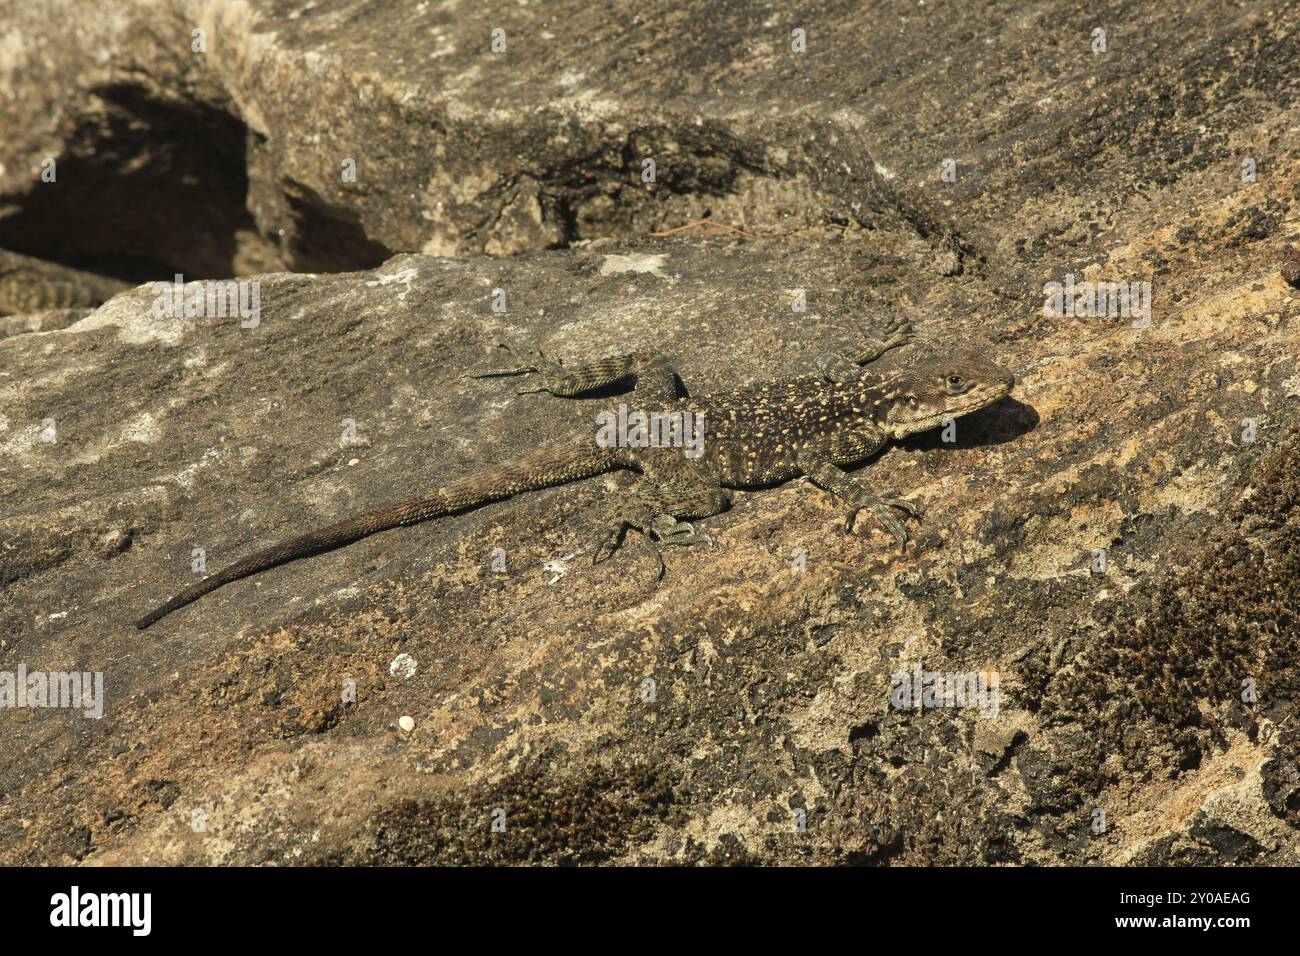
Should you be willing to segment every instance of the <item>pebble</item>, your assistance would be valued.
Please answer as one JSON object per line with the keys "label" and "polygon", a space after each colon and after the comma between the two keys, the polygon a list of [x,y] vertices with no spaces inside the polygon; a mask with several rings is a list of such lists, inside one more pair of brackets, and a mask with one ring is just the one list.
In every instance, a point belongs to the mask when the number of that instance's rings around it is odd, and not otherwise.
{"label": "pebble", "polygon": [[415,675],[418,665],[414,658],[406,653],[400,653],[391,661],[389,669],[390,675],[403,679],[409,678]]}
{"label": "pebble", "polygon": [[409,733],[412,732],[415,726],[415,721],[410,715],[404,715],[399,718],[398,723],[399,728],[405,733]]}

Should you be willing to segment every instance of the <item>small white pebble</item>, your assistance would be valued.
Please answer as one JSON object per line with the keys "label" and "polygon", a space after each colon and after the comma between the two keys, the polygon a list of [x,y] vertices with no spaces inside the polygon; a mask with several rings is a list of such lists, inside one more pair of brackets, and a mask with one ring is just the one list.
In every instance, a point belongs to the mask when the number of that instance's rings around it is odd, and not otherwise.
{"label": "small white pebble", "polygon": [[406,653],[400,653],[391,661],[389,669],[390,675],[404,679],[414,676],[417,670],[418,665],[414,658]]}
{"label": "small white pebble", "polygon": [[399,718],[398,723],[399,727],[404,733],[408,733],[412,732],[415,726],[415,721],[410,715],[404,715]]}
{"label": "small white pebble", "polygon": [[544,563],[542,567],[546,571],[552,572],[553,576],[548,582],[549,585],[553,585],[563,577],[567,572],[565,565],[578,555],[578,551],[556,560],[552,560]]}
{"label": "small white pebble", "polygon": [[350,467],[359,464],[359,459],[354,458],[349,460],[347,464]]}

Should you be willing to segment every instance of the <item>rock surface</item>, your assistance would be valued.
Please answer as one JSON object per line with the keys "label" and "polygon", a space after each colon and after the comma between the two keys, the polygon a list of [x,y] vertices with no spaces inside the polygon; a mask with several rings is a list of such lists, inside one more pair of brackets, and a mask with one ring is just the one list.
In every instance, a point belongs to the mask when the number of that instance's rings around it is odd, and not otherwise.
{"label": "rock surface", "polygon": [[[798,18],[778,5],[665,0],[635,7],[553,0],[500,13],[463,5],[129,2],[110,13],[81,0],[36,7],[0,0],[1,247],[130,280],[256,276],[261,320],[159,316],[148,284],[120,294],[92,313],[14,322],[0,343],[0,671],[103,671],[107,704],[98,721],[63,710],[0,709],[0,863],[614,862],[1295,864],[1300,861],[1300,623],[1299,302],[1278,267],[1299,232],[1299,31],[1294,6],[1117,3],[1085,16],[1063,1],[977,8],[823,3]],[[927,508],[917,540],[902,554],[868,521],[844,536],[839,505],[802,482],[746,494],[706,525],[718,546],[671,552],[664,580],[636,542],[594,569],[579,557],[628,474],[593,480],[384,535],[223,588],[140,634],[130,622],[192,579],[195,548],[217,567],[259,545],[463,476],[580,421],[596,406],[458,378],[503,336],[533,338],[567,359],[657,342],[693,392],[808,370],[819,351],[849,345],[874,317],[904,310],[926,340],[886,358],[897,363],[955,342],[981,347],[1019,376],[1014,399],[960,422],[953,444],[928,435],[902,443],[860,473]],[[892,708],[891,675],[915,668],[998,674],[999,713]],[[1150,319],[1044,314],[1044,284],[1076,280],[1151,282]]]}

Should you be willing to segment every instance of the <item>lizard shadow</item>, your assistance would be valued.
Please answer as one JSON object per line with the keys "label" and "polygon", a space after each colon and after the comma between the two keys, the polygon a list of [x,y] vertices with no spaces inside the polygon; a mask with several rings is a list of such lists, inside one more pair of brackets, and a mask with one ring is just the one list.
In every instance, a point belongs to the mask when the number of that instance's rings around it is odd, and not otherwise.
{"label": "lizard shadow", "polygon": [[985,408],[956,420],[955,441],[944,441],[942,427],[909,436],[898,442],[898,447],[911,450],[961,449],[1006,444],[1035,429],[1042,419],[1033,407],[1009,396]]}

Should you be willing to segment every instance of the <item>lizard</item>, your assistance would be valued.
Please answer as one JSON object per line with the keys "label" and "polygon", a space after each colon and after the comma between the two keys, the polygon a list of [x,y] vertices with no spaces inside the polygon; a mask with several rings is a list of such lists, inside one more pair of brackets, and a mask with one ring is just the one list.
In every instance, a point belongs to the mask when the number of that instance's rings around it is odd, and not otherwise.
{"label": "lizard", "polygon": [[630,528],[639,531],[652,546],[713,543],[688,520],[707,518],[730,506],[729,489],[764,487],[805,476],[848,504],[844,530],[852,533],[858,513],[869,509],[903,549],[909,537],[901,516],[921,519],[920,509],[892,493],[878,494],[844,467],[866,461],[893,441],[989,406],[1011,393],[1015,376],[976,350],[964,349],[927,357],[905,370],[881,374],[862,368],[885,351],[911,341],[911,324],[899,318],[883,329],[884,338],[869,338],[855,354],[823,353],[817,360],[818,371],[789,378],[761,381],[697,398],[680,398],[674,367],[658,349],[644,348],[570,367],[535,348],[503,344],[513,363],[464,373],[469,378],[537,374],[536,386],[518,390],[571,398],[636,377],[632,397],[642,411],[667,413],[690,411],[705,430],[698,457],[689,457],[681,447],[601,441],[595,428],[583,428],[555,442],[544,442],[510,461],[440,487],[431,494],[337,522],[258,551],[189,586],[137,621],[140,630],[221,586],[284,563],[334,549],[379,532],[477,508],[486,503],[620,469],[640,470],[642,482],[615,505],[591,549],[593,564],[612,555]]}
{"label": "lizard", "polygon": [[117,293],[130,287],[127,283],[0,249],[0,315],[28,315],[49,310],[96,307]]}

